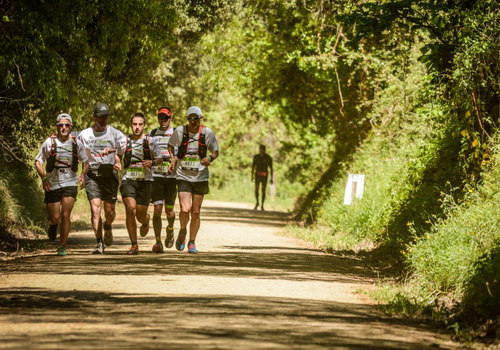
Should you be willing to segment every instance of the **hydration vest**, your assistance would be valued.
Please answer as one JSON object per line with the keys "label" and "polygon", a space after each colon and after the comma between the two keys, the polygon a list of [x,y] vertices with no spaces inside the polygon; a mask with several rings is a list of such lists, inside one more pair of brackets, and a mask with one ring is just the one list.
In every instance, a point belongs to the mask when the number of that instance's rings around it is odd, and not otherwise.
{"label": "hydration vest", "polygon": [[[149,132],[149,136],[151,137],[155,137],[159,129],[160,128],[156,128],[154,129]],[[176,128],[174,127],[173,126],[173,130],[172,135],[173,133],[174,132]],[[169,159],[164,157],[164,160]],[[159,136],[163,136],[165,135],[161,135]]]}
{"label": "hydration vest", "polygon": [[76,137],[70,134],[72,141],[72,162],[71,166],[67,163],[65,167],[56,167],[56,162],[57,150],[56,139],[58,135],[54,134],[50,137],[51,141],[51,146],[49,156],[46,163],[46,172],[49,173],[56,169],[63,168],[67,168],[71,167],[71,168],[74,172],[78,172],[78,148],[77,144]]}
{"label": "hydration vest", "polygon": [[[131,165],[132,151],[132,141],[130,136],[128,136],[127,139],[127,144],[124,156],[123,158],[124,162],[124,167],[127,168]],[[143,149],[144,159],[142,160],[152,160],[152,157],[150,147],[150,137],[146,135],[145,134],[143,141]]]}
{"label": "hydration vest", "polygon": [[[198,133],[198,156],[202,159],[206,157],[207,151],[207,147],[205,137],[205,133],[206,133],[205,129],[206,127],[201,124]],[[188,125],[184,125],[183,136],[181,143],[178,148],[177,157],[179,159],[183,159],[187,153],[189,142],[189,134]]]}

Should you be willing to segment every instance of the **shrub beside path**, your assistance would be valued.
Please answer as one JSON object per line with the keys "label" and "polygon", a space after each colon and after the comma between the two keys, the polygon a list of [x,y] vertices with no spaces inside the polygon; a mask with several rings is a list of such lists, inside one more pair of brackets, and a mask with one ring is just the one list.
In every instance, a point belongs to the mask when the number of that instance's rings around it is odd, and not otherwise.
{"label": "shrub beside path", "polygon": [[126,349],[130,348],[143,349],[189,348],[206,349],[325,349],[457,349],[461,345],[451,341],[449,335],[438,333],[428,325],[390,317],[381,312],[366,294],[376,282],[376,276],[358,259],[322,252],[306,242],[279,235],[288,217],[286,213],[253,211],[250,205],[208,201],[204,203],[202,224],[197,243],[200,254],[194,255],[168,248],[163,255],[150,252],[155,239],[152,228],[147,236],[139,241],[141,255],[125,256],[129,243],[123,218],[118,217],[114,227],[115,242],[102,257],[89,254],[96,243],[90,230],[71,232],[67,257],[54,256],[55,246],[31,256],[0,262],[0,349]]}

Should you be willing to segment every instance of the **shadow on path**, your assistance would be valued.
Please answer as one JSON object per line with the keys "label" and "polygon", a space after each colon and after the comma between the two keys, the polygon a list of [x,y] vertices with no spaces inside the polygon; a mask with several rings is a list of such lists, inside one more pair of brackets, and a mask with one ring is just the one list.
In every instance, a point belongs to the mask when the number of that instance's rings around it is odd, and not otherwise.
{"label": "shadow on path", "polygon": [[[43,348],[122,349],[126,348],[149,349],[176,348],[182,347],[208,349],[266,348],[281,349],[297,348],[318,349],[436,349],[437,345],[418,337],[405,337],[405,333],[430,331],[426,325],[410,325],[401,320],[389,320],[383,316],[375,314],[371,306],[316,301],[263,297],[218,296],[202,297],[197,296],[175,297],[148,295],[112,294],[100,292],[60,292],[35,289],[21,290],[0,288],[0,321],[10,332],[0,331],[0,344],[17,348]],[[16,332],[15,324],[19,320],[32,326],[29,334]],[[360,328],[364,329],[363,336],[359,336]],[[87,327],[90,322],[94,327]],[[392,327],[387,328],[388,321]]]}

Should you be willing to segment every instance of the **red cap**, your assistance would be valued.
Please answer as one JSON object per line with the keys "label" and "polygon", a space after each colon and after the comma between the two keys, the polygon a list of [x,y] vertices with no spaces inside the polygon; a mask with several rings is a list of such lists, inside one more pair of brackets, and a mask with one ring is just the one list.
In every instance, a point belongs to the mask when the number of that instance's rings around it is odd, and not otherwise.
{"label": "red cap", "polygon": [[171,117],[171,111],[169,109],[165,108],[161,108],[158,112],[158,115],[162,114],[166,114],[164,115]]}

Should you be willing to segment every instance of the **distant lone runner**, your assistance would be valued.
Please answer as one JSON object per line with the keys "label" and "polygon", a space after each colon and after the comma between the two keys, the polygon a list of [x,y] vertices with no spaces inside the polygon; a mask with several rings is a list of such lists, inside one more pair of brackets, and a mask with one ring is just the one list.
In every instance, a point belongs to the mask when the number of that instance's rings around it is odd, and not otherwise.
{"label": "distant lone runner", "polygon": [[273,184],[273,170],[272,159],[266,152],[266,147],[263,145],[259,145],[259,153],[253,157],[252,172],[252,181],[255,181],[255,190],[256,204],[253,210],[257,210],[259,205],[259,187],[263,188],[262,189],[261,200],[260,204],[261,206],[261,210],[264,210],[264,203],[266,195],[266,188],[269,174],[271,175],[270,179],[270,183]]}

